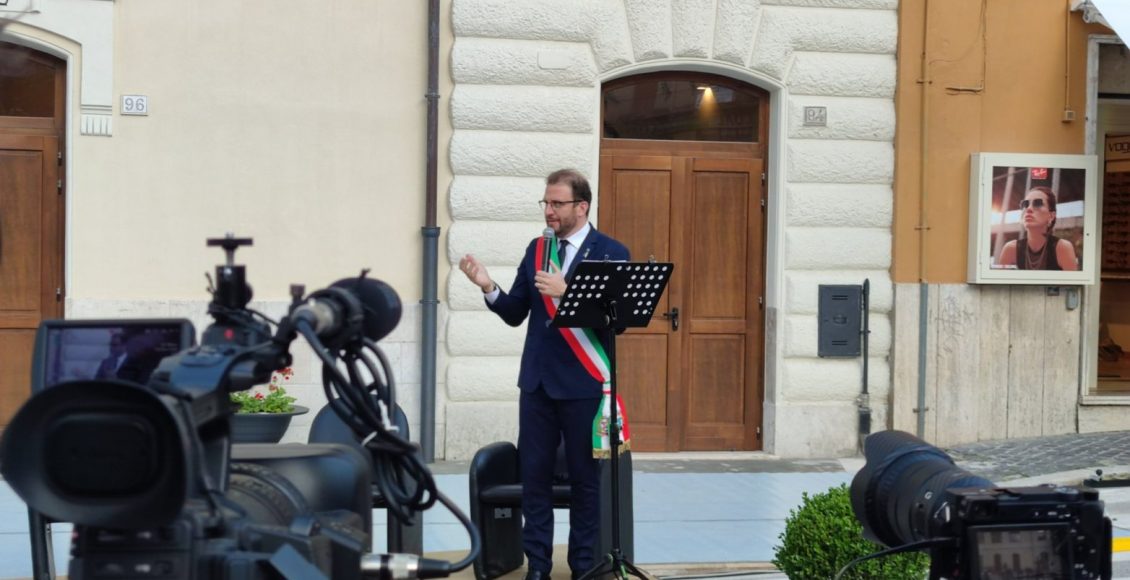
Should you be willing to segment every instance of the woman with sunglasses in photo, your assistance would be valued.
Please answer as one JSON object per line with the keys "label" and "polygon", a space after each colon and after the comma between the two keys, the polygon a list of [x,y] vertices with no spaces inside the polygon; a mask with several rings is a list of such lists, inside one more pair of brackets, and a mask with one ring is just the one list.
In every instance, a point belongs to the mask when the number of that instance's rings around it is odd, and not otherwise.
{"label": "woman with sunglasses in photo", "polygon": [[1013,266],[1022,270],[1056,270],[1073,271],[1078,270],[1078,262],[1073,245],[1070,241],[1058,238],[1052,234],[1056,221],[1056,195],[1047,187],[1039,186],[1030,189],[1020,204],[1022,229],[1019,239],[1007,242],[1002,249],[999,261],[999,266]]}

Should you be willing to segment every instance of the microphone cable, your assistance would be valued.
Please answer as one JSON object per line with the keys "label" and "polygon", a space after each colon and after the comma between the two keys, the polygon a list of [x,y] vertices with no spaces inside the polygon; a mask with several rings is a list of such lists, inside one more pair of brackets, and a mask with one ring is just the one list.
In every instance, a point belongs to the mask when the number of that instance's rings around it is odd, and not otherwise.
{"label": "microphone cable", "polygon": [[[382,384],[380,371],[391,381],[391,366],[374,342],[366,338],[360,340],[360,347],[352,346],[331,355],[308,322],[301,320],[296,323],[296,330],[304,336],[323,363],[322,372],[323,388],[330,406],[370,453],[375,469],[374,482],[388,503],[388,509],[407,526],[414,523],[413,513],[426,510],[435,504],[437,491],[433,476],[421,458],[419,446],[393,431],[391,388]],[[361,373],[366,370],[373,380],[366,386]],[[342,374],[339,363],[345,366],[348,376]],[[372,357],[377,358],[380,363],[379,370]]]}
{"label": "microphone cable", "polygon": [[[481,537],[479,531],[457,505],[437,488],[433,475],[423,460],[419,446],[392,430],[394,380],[390,362],[375,342],[366,337],[337,353],[331,355],[307,320],[299,320],[295,328],[309,343],[315,353],[323,362],[323,388],[330,406],[344,423],[359,437],[374,461],[378,489],[386,499],[390,512],[407,525],[414,525],[413,513],[426,511],[439,501],[458,519],[468,533],[471,548],[463,559],[454,563],[442,563],[441,570],[434,570],[435,576],[444,576],[470,567],[481,551]],[[373,378],[365,388],[361,367]],[[343,363],[349,375],[348,379],[337,366]],[[380,362],[379,370],[372,357]],[[381,373],[388,383],[381,382]]]}

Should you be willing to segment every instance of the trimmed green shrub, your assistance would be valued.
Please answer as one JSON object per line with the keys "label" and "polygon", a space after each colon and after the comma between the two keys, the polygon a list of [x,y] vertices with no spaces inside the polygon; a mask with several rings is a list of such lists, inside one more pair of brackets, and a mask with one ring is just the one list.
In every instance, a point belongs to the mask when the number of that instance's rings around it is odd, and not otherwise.
{"label": "trimmed green shrub", "polygon": [[[802,494],[802,505],[790,511],[784,532],[779,536],[781,542],[775,549],[774,565],[789,576],[790,580],[830,580],[844,566],[856,558],[879,551],[883,548],[863,538],[861,525],[857,521],[851,508],[849,490],[846,483],[814,495]],[[920,551],[881,557],[856,564],[843,575],[842,580],[922,580],[926,575],[929,564],[929,557]]]}

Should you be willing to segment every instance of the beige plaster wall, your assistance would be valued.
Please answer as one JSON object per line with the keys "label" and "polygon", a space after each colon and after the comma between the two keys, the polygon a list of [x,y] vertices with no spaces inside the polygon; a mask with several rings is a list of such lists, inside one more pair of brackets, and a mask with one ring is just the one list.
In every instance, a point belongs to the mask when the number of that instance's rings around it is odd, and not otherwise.
{"label": "beige plaster wall", "polygon": [[[204,246],[204,240],[230,231],[255,238],[255,246],[239,252],[259,299],[285,298],[289,282],[303,282],[311,289],[366,268],[395,287],[407,303],[419,300],[426,101],[426,3],[395,0],[336,0],[330,3],[264,0],[233,2],[218,0],[117,0],[114,15],[113,136],[74,136],[68,188],[68,292],[70,299],[168,299],[204,297],[204,274],[222,259],[219,251]],[[121,94],[143,94],[149,98],[149,116],[122,116],[119,110]]]}

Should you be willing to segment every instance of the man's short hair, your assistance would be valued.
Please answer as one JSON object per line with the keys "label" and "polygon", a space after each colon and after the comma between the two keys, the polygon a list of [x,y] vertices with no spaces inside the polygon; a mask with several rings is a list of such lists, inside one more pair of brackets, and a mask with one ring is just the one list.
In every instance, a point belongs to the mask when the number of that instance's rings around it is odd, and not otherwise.
{"label": "man's short hair", "polygon": [[588,181],[582,173],[574,169],[560,169],[550,174],[546,179],[546,185],[566,184],[571,187],[573,200],[588,202],[591,207],[592,197],[591,188]]}

